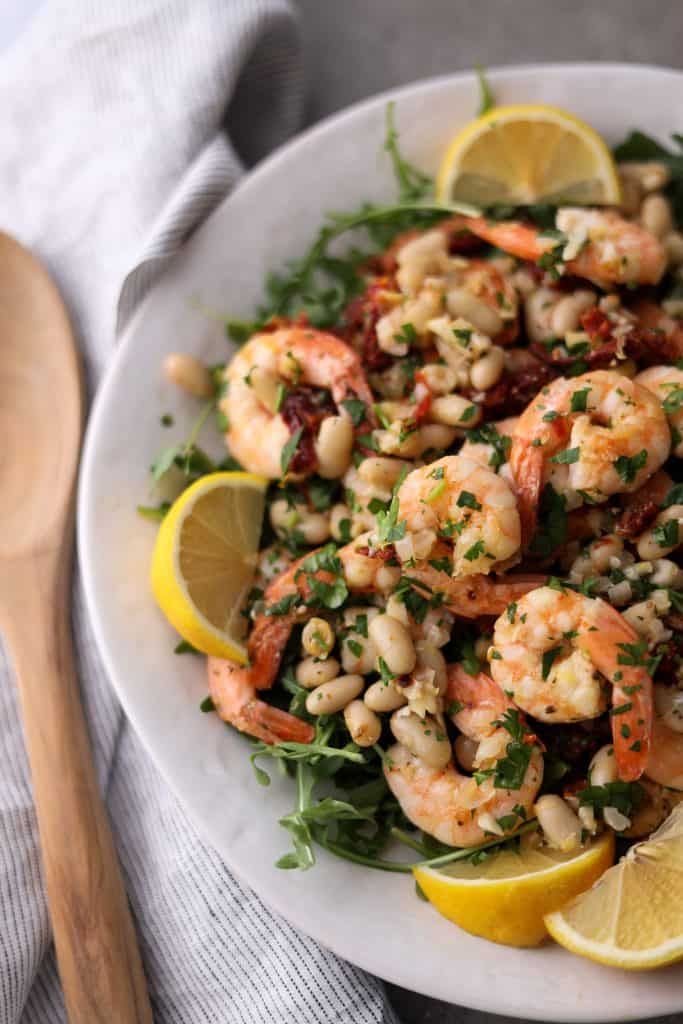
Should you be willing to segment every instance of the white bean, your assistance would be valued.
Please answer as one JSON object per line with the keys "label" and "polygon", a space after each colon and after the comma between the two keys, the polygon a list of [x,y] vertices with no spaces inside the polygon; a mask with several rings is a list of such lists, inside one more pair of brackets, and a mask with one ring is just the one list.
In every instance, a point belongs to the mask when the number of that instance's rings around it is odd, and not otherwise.
{"label": "white bean", "polygon": [[432,393],[438,395],[447,395],[455,389],[457,381],[455,372],[449,365],[434,363],[432,364],[425,364],[422,368],[421,373],[427,386]]}
{"label": "white bean", "polygon": [[368,707],[374,711],[380,713],[393,711],[407,704],[407,699],[400,688],[393,683],[385,683],[381,679],[369,686],[364,695],[364,700]]}
{"label": "white bean", "polygon": [[[676,549],[679,545],[679,539],[683,542],[683,505],[673,505],[658,514],[653,526],[644,531],[637,539],[637,551],[642,560],[651,560],[661,558]],[[678,525],[676,530],[672,531],[671,539],[673,543],[666,543],[666,537],[662,528],[666,523],[674,520]]]}
{"label": "white bean", "polygon": [[[428,414],[430,419],[435,423],[453,427],[459,426],[468,428],[477,424],[481,418],[481,409],[469,399],[454,393],[433,398],[430,404]],[[481,364],[477,363],[472,368],[471,374],[475,367]]]}
{"label": "white bean", "polygon": [[589,772],[590,785],[595,786],[601,786],[615,782],[617,778],[617,772],[616,759],[613,745],[607,744],[599,749],[590,761]]}
{"label": "white bean", "polygon": [[567,852],[576,849],[579,845],[581,840],[582,824],[578,817],[561,797],[552,794],[548,794],[541,797],[535,804],[534,809],[548,845],[554,848]]}
{"label": "white bean", "polygon": [[354,439],[353,423],[347,415],[327,416],[322,422],[314,445],[318,464],[318,474],[325,479],[335,479],[341,477],[349,467]]}
{"label": "white bean", "polygon": [[655,193],[645,197],[641,206],[640,219],[643,227],[658,238],[663,239],[673,228],[671,209],[669,202],[664,196]]}
{"label": "white bean", "polygon": [[670,587],[676,589],[683,587],[683,571],[676,563],[671,560],[663,558],[657,558],[652,561],[653,570],[649,582],[660,587]]}
{"label": "white bean", "polygon": [[531,293],[525,301],[525,317],[527,333],[532,342],[542,342],[552,335],[550,324],[551,312],[558,300],[558,291],[546,287],[542,287]]}
{"label": "white bean", "polygon": [[311,512],[307,510],[298,511],[298,521],[296,524],[296,528],[302,535],[307,544],[312,545],[316,545],[321,544],[330,537],[330,520],[328,515],[323,513]]}
{"label": "white bean", "polygon": [[415,675],[419,675],[422,670],[426,669],[433,672],[433,681],[442,695],[445,691],[447,684],[447,667],[445,659],[439,648],[435,645],[423,640],[417,642],[415,646],[417,659],[414,671]]}
{"label": "white bean", "polygon": [[323,660],[328,657],[335,644],[335,634],[330,624],[324,619],[317,617],[312,617],[305,625],[302,632],[302,647],[306,654]]}
{"label": "white bean", "polygon": [[478,748],[478,743],[474,740],[460,733],[456,738],[454,745],[454,750],[456,758],[461,767],[467,772],[473,772],[475,760]]}
{"label": "white bean", "polygon": [[397,566],[382,565],[376,572],[375,583],[378,589],[382,592],[393,590],[398,586],[401,576],[401,569]]}
{"label": "white bean", "polygon": [[621,194],[620,210],[628,217],[636,217],[639,213],[643,192],[636,178],[622,172],[620,176]]}
{"label": "white bean", "polygon": [[390,722],[392,732],[397,741],[405,746],[413,755],[432,767],[437,769],[445,767],[451,760],[451,746],[445,731],[433,717],[427,716],[423,719],[415,713],[399,710],[392,715]]}
{"label": "white bean", "polygon": [[340,670],[340,663],[333,657],[321,662],[318,658],[309,657],[300,661],[297,665],[295,674],[298,684],[306,689],[312,689],[337,677]]}
{"label": "white bean", "polygon": [[344,713],[345,722],[353,741],[360,747],[369,747],[378,742],[381,734],[382,725],[379,716],[361,700],[354,700],[346,706]]}
{"label": "white bean", "polygon": [[297,511],[291,507],[285,499],[276,499],[270,506],[269,510],[270,520],[273,527],[278,533],[282,531],[285,532],[298,522],[299,517]]}
{"label": "white bean", "polygon": [[453,317],[462,317],[467,320],[478,330],[490,337],[494,337],[502,331],[503,322],[497,311],[465,288],[456,288],[450,290],[447,295],[447,309]]}
{"label": "white bean", "polygon": [[683,234],[677,231],[671,231],[665,236],[663,240],[667,253],[669,262],[676,266],[683,264]]}
{"label": "white bean", "polygon": [[627,161],[619,164],[619,171],[624,179],[636,182],[644,192],[651,192],[664,188],[670,180],[670,172],[666,166],[658,161],[646,161],[642,162],[632,161]]}
{"label": "white bean", "polygon": [[306,708],[309,713],[314,715],[331,714],[343,709],[363,691],[364,681],[362,675],[350,674],[337,677],[322,684],[310,692],[306,700]]}
{"label": "white bean", "polygon": [[376,615],[380,614],[379,609],[373,607],[353,606],[344,610],[344,625],[347,631],[341,646],[342,654],[342,665],[346,673],[365,675],[375,670],[377,654],[373,643],[367,635],[367,625]]}
{"label": "white bean", "polygon": [[564,296],[553,309],[550,321],[552,335],[563,339],[567,333],[579,329],[581,315],[596,304],[597,297],[594,292],[586,290],[579,290],[571,294]]}
{"label": "white bean", "polygon": [[374,582],[376,571],[376,567],[375,560],[367,556],[360,553],[355,552],[348,556],[344,566],[344,574],[347,583],[352,590],[361,590],[371,586]]}
{"label": "white bean", "polygon": [[398,481],[403,471],[410,468],[410,464],[403,460],[379,457],[370,457],[363,460],[359,465],[357,471],[360,478],[370,485],[390,491]]}
{"label": "white bean", "polygon": [[375,646],[378,657],[383,659],[391,673],[395,675],[402,675],[410,673],[414,668],[416,660],[416,653],[410,633],[403,623],[386,614],[379,614],[369,624],[369,635]]}
{"label": "white bean", "polygon": [[455,429],[445,425],[434,423],[427,423],[420,427],[416,433],[419,439],[419,457],[429,450],[444,451],[450,447],[457,435]]}
{"label": "white bean", "polygon": [[214,389],[211,376],[206,366],[193,356],[183,353],[171,353],[165,357],[163,365],[164,373],[167,379],[181,389],[198,398],[207,398],[213,395]]}
{"label": "white bean", "polygon": [[392,593],[387,600],[385,610],[386,614],[401,622],[407,627],[409,626],[409,617],[407,608],[404,602],[396,595]]}
{"label": "white bean", "polygon": [[505,356],[502,348],[494,345],[483,357],[473,364],[470,370],[470,380],[473,388],[479,391],[485,391],[497,384],[503,372],[505,365]]}

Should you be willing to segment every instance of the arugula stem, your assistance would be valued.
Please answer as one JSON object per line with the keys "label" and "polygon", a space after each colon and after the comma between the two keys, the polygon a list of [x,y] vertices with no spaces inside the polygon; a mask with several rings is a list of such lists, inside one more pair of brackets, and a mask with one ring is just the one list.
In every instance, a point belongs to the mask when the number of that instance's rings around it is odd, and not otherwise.
{"label": "arugula stem", "polygon": [[380,870],[398,873],[410,873],[414,865],[410,864],[391,861],[381,858],[362,855],[350,850],[345,847],[338,844],[333,841],[317,837],[316,841],[327,850],[344,859]]}
{"label": "arugula stem", "polygon": [[412,837],[403,830],[397,827],[391,827],[390,832],[391,836],[395,839],[414,850],[419,854],[424,857],[427,855],[424,846],[417,840]]}
{"label": "arugula stem", "polygon": [[[462,848],[454,848],[452,852],[433,858],[410,863],[405,863],[359,854],[330,840],[317,836],[315,841],[330,852],[347,860],[380,870],[397,873],[411,873],[415,867],[438,867],[470,857],[473,853],[500,845],[511,839],[537,829],[538,824],[535,819],[524,824],[513,834],[495,838],[472,847]],[[401,841],[410,840],[407,844],[417,849],[419,845],[413,841],[404,833],[396,835],[402,831],[393,827],[390,834]],[[418,852],[425,853],[420,848]]]}
{"label": "arugula stem", "polygon": [[336,218],[332,214],[332,224],[330,228],[330,237],[336,237],[345,232],[372,222],[388,218],[404,212],[416,212],[452,214],[458,214],[468,217],[478,217],[483,212],[478,208],[469,204],[456,202],[446,203],[429,200],[422,200],[414,202],[403,202],[387,206],[375,207],[354,216]]}
{"label": "arugula stem", "polygon": [[529,832],[536,830],[538,826],[537,820],[533,819],[523,825],[512,834],[502,837],[498,837],[472,847],[455,849],[452,852],[411,865],[411,867],[437,867],[466,858],[478,851],[490,848]]}
{"label": "arugula stem", "polygon": [[210,401],[206,402],[199,414],[192,427],[185,445],[185,454],[187,455],[195,444],[203,427],[215,406],[215,400],[211,399]]}

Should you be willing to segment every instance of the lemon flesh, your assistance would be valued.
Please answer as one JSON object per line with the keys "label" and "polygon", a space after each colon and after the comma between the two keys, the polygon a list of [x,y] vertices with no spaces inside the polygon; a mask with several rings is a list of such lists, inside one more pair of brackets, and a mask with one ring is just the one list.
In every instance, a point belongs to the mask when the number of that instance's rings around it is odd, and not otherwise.
{"label": "lemon flesh", "polygon": [[492,855],[479,865],[459,862],[441,869],[415,867],[414,875],[425,896],[441,914],[465,930],[494,942],[520,947],[536,946],[548,936],[543,917],[587,889],[613,862],[614,841],[612,832],[606,833],[576,855],[568,854],[546,848],[534,848],[523,840],[519,850],[505,850]]}
{"label": "lemon flesh", "polygon": [[558,943],[577,954],[610,966],[635,970],[667,965],[683,958],[683,805],[679,805],[659,829],[647,840],[632,847],[623,859],[606,873],[594,887],[566,906],[545,918],[548,930]]}
{"label": "lemon flesh", "polygon": [[152,558],[151,579],[153,592],[161,610],[183,639],[203,653],[228,658],[245,663],[248,656],[243,641],[247,624],[241,612],[252,584],[263,518],[267,480],[249,473],[225,472],[207,475],[196,482],[179,496],[162,522]]}
{"label": "lemon flesh", "polygon": [[558,108],[537,103],[496,108],[464,127],[450,144],[444,157],[437,178],[437,196],[442,201],[463,201],[485,206],[496,204],[525,205],[537,203],[598,205],[620,203],[620,183],[614,162],[604,141],[592,127]]}

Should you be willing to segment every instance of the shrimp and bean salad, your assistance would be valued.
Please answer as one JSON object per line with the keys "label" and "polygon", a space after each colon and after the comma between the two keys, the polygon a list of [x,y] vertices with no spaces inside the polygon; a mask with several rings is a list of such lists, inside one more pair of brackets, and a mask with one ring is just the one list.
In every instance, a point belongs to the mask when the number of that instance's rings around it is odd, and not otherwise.
{"label": "shrimp and bean salad", "polygon": [[[619,208],[559,207],[456,213],[408,206],[372,231],[373,252],[324,258],[315,270],[337,275],[315,294],[309,261],[276,283],[281,301],[274,313],[240,329],[242,343],[226,366],[208,369],[174,356],[173,379],[196,393],[215,391],[219,421],[233,464],[271,480],[261,550],[244,617],[248,664],[208,657],[208,708],[256,743],[252,755],[260,782],[268,782],[267,759],[296,779],[297,807],[282,823],[295,840],[281,867],[310,866],[313,842],[352,860],[391,871],[406,867],[393,851],[397,839],[424,860],[486,855],[497,844],[524,841],[572,850],[606,828],[627,839],[650,834],[683,795],[683,407],[683,228],[676,223],[665,162],[622,162],[623,202]],[[401,160],[402,180],[420,184],[420,175]],[[298,273],[306,294],[291,284]]]}

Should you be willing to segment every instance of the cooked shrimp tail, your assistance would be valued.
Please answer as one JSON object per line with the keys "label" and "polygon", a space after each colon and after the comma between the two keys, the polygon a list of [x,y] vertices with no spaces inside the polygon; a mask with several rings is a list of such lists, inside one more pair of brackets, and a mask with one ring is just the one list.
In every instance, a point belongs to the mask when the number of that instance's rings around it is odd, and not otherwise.
{"label": "cooked shrimp tail", "polygon": [[270,745],[283,741],[310,743],[315,733],[312,726],[293,715],[274,707],[259,699],[250,678],[250,668],[225,659],[208,657],[208,680],[209,694],[220,717],[237,729]]}

